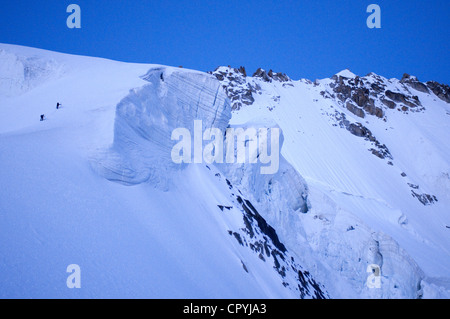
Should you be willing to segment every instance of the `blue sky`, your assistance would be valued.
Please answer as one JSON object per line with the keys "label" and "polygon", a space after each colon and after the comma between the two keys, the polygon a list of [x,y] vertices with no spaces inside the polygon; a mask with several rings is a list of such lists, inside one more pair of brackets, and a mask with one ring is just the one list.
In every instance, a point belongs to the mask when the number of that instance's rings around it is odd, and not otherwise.
{"label": "blue sky", "polygon": [[[204,71],[213,70],[220,65],[245,66],[248,74],[254,72],[258,67],[286,73],[293,79],[307,78],[312,80],[331,76],[346,67],[359,75],[375,72],[389,78],[394,77],[400,78],[405,72],[415,75],[422,81],[435,80],[439,82],[450,84],[450,0],[385,0],[334,0],[249,1],[221,0],[177,0],[42,0],[38,1],[20,0],[3,0],[0,9],[0,42],[30,46],[67,53],[95,56],[130,62],[155,63],[190,68]],[[66,8],[73,2],[81,7],[82,29],[69,29],[66,25]],[[382,29],[369,29],[366,25],[366,8],[373,2],[381,7]]]}

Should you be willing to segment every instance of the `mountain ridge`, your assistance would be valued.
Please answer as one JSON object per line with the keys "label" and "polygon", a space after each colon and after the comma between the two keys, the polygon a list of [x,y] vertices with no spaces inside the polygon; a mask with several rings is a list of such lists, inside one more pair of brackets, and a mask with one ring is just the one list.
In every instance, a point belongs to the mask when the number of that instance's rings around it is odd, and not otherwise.
{"label": "mountain ridge", "polygon": [[[293,81],[286,74],[258,69],[250,78],[243,67],[237,69],[221,67],[210,73],[158,65],[133,64],[101,59],[57,54],[46,51],[0,45],[0,72],[9,76],[0,84],[0,162],[3,167],[0,178],[4,191],[0,196],[2,271],[2,296],[132,297],[369,298],[446,298],[450,292],[448,237],[450,193],[448,133],[448,86],[430,82],[422,83],[412,76],[389,80],[372,73],[365,77],[354,76],[347,70],[327,79]],[[230,127],[280,127],[282,139],[279,171],[272,175],[259,175],[259,164],[187,164],[179,167],[170,161],[171,131],[178,127],[190,128],[194,119],[202,119],[205,128],[218,124],[220,130]],[[73,292],[65,287],[65,266],[78,261],[86,276],[84,289]],[[366,286],[368,265],[378,264],[381,275],[381,289]],[[39,265],[40,273],[26,272],[33,265]],[[38,122],[41,113],[46,114],[47,121]],[[55,110],[56,101],[62,103],[62,109]]]}

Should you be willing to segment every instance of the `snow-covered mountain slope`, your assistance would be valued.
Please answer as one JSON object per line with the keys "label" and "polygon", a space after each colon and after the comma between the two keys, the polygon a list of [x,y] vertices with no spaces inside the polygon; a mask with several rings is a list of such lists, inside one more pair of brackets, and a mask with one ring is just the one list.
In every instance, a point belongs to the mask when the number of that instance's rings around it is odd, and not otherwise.
{"label": "snow-covered mountain slope", "polygon": [[[276,122],[284,132],[285,141],[281,152],[306,181],[309,189],[308,198],[312,208],[305,214],[288,214],[284,211],[267,210],[264,215],[274,227],[283,229],[283,239],[300,254],[308,247],[331,269],[317,271],[318,278],[333,277],[336,281],[324,279],[331,294],[343,292],[343,285],[337,278],[345,278],[345,283],[350,285],[350,295],[368,297],[419,297],[431,293],[429,287],[438,283],[442,285],[437,291],[448,296],[450,261],[449,248],[450,208],[450,129],[450,87],[433,82],[423,83],[405,74],[402,80],[386,79],[372,73],[364,77],[358,77],[346,69],[331,78],[312,82],[308,80],[292,81],[286,75],[258,69],[251,78],[243,68],[221,67],[212,72],[223,85],[232,102],[234,112],[231,123],[237,126],[252,119],[256,115]],[[381,267],[382,289],[368,289],[363,285],[368,264],[377,264]]]}
{"label": "snow-covered mountain slope", "polygon": [[[434,82],[422,83],[413,77],[389,80],[373,74],[360,78],[346,70],[330,79],[293,81],[284,74],[259,70],[250,78],[243,69],[219,68],[211,74],[157,65],[124,63],[96,58],[74,56],[0,43],[0,297],[65,298],[141,297],[148,298],[425,298],[448,297],[450,290],[449,214],[450,194],[448,129],[450,109],[448,87]],[[172,160],[173,130],[179,128],[193,129],[195,120],[202,120],[202,130],[214,127],[223,132],[229,127],[275,127],[281,129],[281,153],[276,174],[260,174],[261,164],[177,164]],[[81,289],[68,289],[66,267],[77,263],[81,269]],[[380,266],[382,288],[368,288],[368,265]]]}
{"label": "snow-covered mountain slope", "polygon": [[[217,80],[212,76],[201,72],[151,65],[129,64],[92,58],[76,57],[9,45],[0,45],[2,52],[18,61],[34,59],[47,66],[45,79],[19,93],[13,86],[5,86],[0,101],[1,118],[0,131],[0,181],[3,190],[0,195],[0,297],[65,298],[142,297],[155,298],[328,298],[326,290],[278,238],[277,231],[266,222],[249,200],[245,192],[236,187],[213,165],[175,165],[170,157],[171,130],[199,118],[205,126],[226,127],[231,117],[230,104]],[[77,263],[81,269],[81,289],[68,289],[66,267]],[[17,73],[15,78],[11,72],[11,83],[25,82]],[[45,121],[39,122],[39,114],[45,114]],[[56,73],[53,66],[66,71]],[[62,108],[56,109],[56,102],[62,103]]]}

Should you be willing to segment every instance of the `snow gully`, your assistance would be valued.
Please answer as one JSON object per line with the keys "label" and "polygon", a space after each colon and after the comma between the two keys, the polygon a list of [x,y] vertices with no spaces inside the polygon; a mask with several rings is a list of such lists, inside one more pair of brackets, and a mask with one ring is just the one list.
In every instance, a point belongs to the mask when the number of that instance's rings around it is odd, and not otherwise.
{"label": "snow gully", "polygon": [[[266,165],[260,165],[260,174],[273,174],[277,173],[279,168],[280,146],[280,129],[276,127],[266,128],[261,128],[249,127],[245,128],[239,127],[234,128],[228,127],[225,132],[225,137],[219,128],[207,128],[203,133],[201,120],[194,120],[193,140],[191,137],[191,132],[186,128],[177,128],[172,131],[171,140],[180,141],[173,146],[171,154],[172,161],[177,164],[186,163],[222,163],[255,164],[259,162]],[[203,147],[203,141],[210,141],[210,142]],[[192,149],[194,154],[192,159]]]}

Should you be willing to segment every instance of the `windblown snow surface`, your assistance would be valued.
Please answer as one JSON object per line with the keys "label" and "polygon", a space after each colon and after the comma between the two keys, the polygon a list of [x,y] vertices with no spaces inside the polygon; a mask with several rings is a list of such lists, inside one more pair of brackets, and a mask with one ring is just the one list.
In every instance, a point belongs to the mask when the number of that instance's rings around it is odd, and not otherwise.
{"label": "windblown snow surface", "polygon": [[[251,77],[234,69],[222,67],[209,74],[196,71],[158,65],[125,63],[96,58],[66,55],[37,49],[0,44],[0,298],[448,298],[450,294],[450,164],[450,104],[429,88],[425,90],[413,77],[410,83],[372,74],[364,78],[365,85],[374,84],[374,92],[384,92],[382,97],[374,95],[373,107],[363,110],[336,96],[360,78],[346,69],[330,79],[293,81],[278,74],[260,72]],[[260,175],[260,164],[176,164],[171,160],[172,132],[175,128],[193,129],[194,120],[202,120],[202,128],[253,127],[276,127],[282,130],[279,171],[271,175]],[[81,270],[81,289],[69,289],[66,284],[69,264],[78,264]],[[368,266],[372,264],[380,265],[381,288],[368,288]]]}

